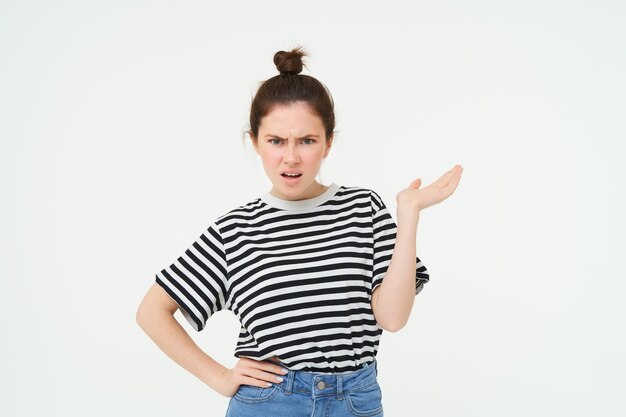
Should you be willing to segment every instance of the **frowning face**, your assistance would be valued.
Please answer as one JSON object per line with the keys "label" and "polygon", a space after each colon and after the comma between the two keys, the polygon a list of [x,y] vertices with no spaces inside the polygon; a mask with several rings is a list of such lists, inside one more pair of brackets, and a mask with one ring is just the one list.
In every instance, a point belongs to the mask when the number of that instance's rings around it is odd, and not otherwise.
{"label": "frowning face", "polygon": [[295,104],[275,106],[266,116],[262,118],[258,133],[258,138],[252,138],[255,150],[261,157],[264,169],[273,186],[270,192],[274,196],[287,200],[301,200],[315,197],[325,191],[323,186],[315,180],[323,160],[329,153],[332,143],[332,135],[327,144],[324,126],[321,118],[305,103],[299,102]]}

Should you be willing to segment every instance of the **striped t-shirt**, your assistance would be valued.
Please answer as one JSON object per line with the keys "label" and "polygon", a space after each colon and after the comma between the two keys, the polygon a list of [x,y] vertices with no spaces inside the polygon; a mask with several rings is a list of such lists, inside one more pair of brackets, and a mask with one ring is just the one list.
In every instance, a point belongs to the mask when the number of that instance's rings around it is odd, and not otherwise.
{"label": "striped t-shirt", "polygon": [[[156,281],[178,305],[184,317],[198,331],[203,330],[209,317],[219,310],[229,309],[238,317],[241,327],[234,356],[266,361],[276,356],[288,369],[322,373],[354,371],[373,360],[377,353],[382,330],[376,321],[371,308],[371,291],[381,284],[393,253],[397,227],[380,196],[371,189],[354,186],[342,186],[332,183],[324,193],[314,198],[294,201],[281,199],[267,193],[218,217],[174,263],[156,274]],[[429,273],[417,256],[415,289],[417,295],[429,279]]]}

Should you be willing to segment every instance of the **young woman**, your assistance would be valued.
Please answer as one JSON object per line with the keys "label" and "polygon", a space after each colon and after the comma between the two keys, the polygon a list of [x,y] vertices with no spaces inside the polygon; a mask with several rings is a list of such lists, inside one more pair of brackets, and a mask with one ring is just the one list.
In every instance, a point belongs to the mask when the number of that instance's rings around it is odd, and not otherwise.
{"label": "young woman", "polygon": [[[251,104],[249,137],[273,186],[267,193],[216,218],[193,244],[174,263],[159,272],[137,311],[137,323],[168,356],[216,391],[230,399],[226,416],[383,416],[382,393],[377,381],[377,351],[382,330],[397,332],[407,323],[415,296],[429,280],[429,273],[416,254],[416,232],[420,211],[444,200],[456,190],[463,168],[457,165],[428,187],[422,187],[419,178],[397,194],[397,226],[378,193],[369,188],[319,183],[316,178],[323,159],[327,157],[332,145],[335,122],[332,98],[326,87],[313,77],[301,74],[305,52],[299,47],[289,52],[279,51],[273,59],[280,73],[262,83]],[[234,356],[240,359],[232,369],[224,367],[201,350],[172,316],[178,308],[195,331],[202,331],[211,315],[224,308],[233,312],[242,323]]]}

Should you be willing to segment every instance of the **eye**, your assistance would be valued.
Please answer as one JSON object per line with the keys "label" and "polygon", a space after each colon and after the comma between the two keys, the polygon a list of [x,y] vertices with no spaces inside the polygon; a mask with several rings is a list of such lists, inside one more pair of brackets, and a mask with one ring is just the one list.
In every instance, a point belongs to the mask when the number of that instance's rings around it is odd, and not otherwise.
{"label": "eye", "polygon": [[269,141],[271,144],[274,144],[273,141],[282,141],[282,139],[271,138]]}
{"label": "eye", "polygon": [[302,140],[305,141],[312,141],[310,142],[311,144],[315,143],[315,140],[310,138],[306,138]]}

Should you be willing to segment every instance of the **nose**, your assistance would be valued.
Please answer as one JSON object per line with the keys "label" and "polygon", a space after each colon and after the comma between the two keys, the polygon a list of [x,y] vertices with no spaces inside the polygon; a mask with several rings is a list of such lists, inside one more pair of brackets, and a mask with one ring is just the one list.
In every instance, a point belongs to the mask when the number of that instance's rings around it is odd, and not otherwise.
{"label": "nose", "polygon": [[286,150],[285,160],[290,163],[298,162],[299,157],[297,149],[296,144],[292,143],[287,145]]}

